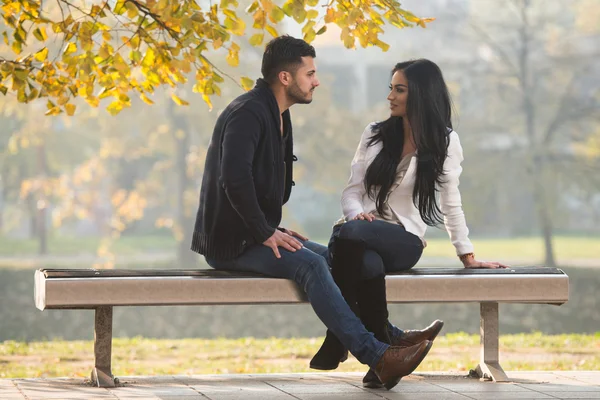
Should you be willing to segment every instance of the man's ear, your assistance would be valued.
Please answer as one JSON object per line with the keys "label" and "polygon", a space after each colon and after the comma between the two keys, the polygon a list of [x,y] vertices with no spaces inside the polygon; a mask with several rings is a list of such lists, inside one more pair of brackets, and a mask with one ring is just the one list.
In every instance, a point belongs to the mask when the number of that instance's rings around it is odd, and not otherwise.
{"label": "man's ear", "polygon": [[291,74],[287,71],[280,71],[278,75],[278,78],[280,82],[283,86],[287,86],[292,82],[292,78]]}

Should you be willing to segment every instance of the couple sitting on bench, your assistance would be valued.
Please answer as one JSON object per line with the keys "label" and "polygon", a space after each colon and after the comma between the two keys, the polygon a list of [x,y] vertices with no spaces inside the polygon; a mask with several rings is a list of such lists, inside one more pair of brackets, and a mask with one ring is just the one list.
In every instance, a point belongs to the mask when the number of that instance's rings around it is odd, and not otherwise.
{"label": "couple sitting on bench", "polygon": [[427,227],[444,223],[459,257],[466,268],[505,268],[501,263],[477,261],[474,257],[458,189],[463,156],[458,134],[452,130],[450,97],[440,70],[431,60],[417,60],[400,63],[393,67],[389,94],[390,118],[366,126],[351,165],[351,175],[341,201],[344,217],[335,224],[328,248],[310,241],[299,233],[280,227],[283,205],[289,199],[292,187],[293,139],[289,108],[296,103],[309,104],[319,83],[315,65],[315,49],[302,40],[283,35],[271,41],[266,47],[262,62],[262,76],[253,89],[232,101],[219,116],[208,149],[192,246],[192,250],[204,255],[209,265],[217,270],[244,271],[293,280],[304,290],[315,312],[328,329],[325,341],[310,363],[312,369],[333,370],[348,357],[348,350],[362,363],[371,367],[363,380],[364,387],[394,387],[402,377],[411,374],[426,356],[444,323],[436,321],[424,330],[401,330],[388,321],[385,274],[410,269],[417,263],[427,242],[423,239]]}

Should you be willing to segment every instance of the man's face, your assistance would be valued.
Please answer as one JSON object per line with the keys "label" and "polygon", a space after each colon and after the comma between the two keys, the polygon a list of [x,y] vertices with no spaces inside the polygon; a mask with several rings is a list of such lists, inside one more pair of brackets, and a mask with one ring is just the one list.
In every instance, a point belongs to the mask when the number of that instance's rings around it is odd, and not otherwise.
{"label": "man's face", "polygon": [[312,102],[313,92],[314,90],[320,83],[316,75],[316,68],[313,57],[305,56],[307,57],[302,57],[302,65],[298,67],[294,75],[292,74],[290,83],[286,86],[286,93],[288,97],[293,103],[308,104]]}

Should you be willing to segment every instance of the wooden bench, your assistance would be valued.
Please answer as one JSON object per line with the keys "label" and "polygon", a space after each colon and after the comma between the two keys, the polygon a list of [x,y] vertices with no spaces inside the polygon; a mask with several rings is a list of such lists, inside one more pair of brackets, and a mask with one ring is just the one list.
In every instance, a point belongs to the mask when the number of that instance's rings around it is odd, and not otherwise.
{"label": "wooden bench", "polygon": [[[90,378],[94,384],[101,387],[113,387],[116,383],[111,371],[112,325],[112,307],[121,306],[267,304],[307,303],[306,295],[292,281],[265,277],[260,275],[233,273],[211,270],[104,270],[42,269],[35,272],[35,304],[38,309],[95,309],[95,327],[94,348],[95,364]],[[531,303],[561,305],[569,300],[569,278],[561,269],[541,267],[519,267],[501,270],[476,270],[460,268],[415,268],[409,271],[386,276],[387,298],[390,303],[475,302],[480,304],[481,326],[481,346],[480,361],[475,371],[481,377],[498,381],[509,381],[499,362],[499,330],[498,303]]]}

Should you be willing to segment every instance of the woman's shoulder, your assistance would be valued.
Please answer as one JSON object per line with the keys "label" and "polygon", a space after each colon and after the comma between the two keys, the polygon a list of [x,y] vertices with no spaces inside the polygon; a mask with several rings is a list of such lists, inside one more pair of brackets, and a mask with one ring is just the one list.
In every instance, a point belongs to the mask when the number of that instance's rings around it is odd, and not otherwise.
{"label": "woman's shoulder", "polygon": [[452,147],[457,145],[460,146],[460,139],[459,135],[455,130],[451,128],[447,128],[449,143],[449,147]]}
{"label": "woman's shoulder", "polygon": [[374,131],[381,123],[381,121],[375,121],[368,123],[364,130],[363,133],[374,133]]}
{"label": "woman's shoulder", "polygon": [[380,123],[379,121],[375,121],[368,124],[367,124],[362,133],[361,138],[362,141],[368,140],[370,138],[376,133],[377,128]]}

